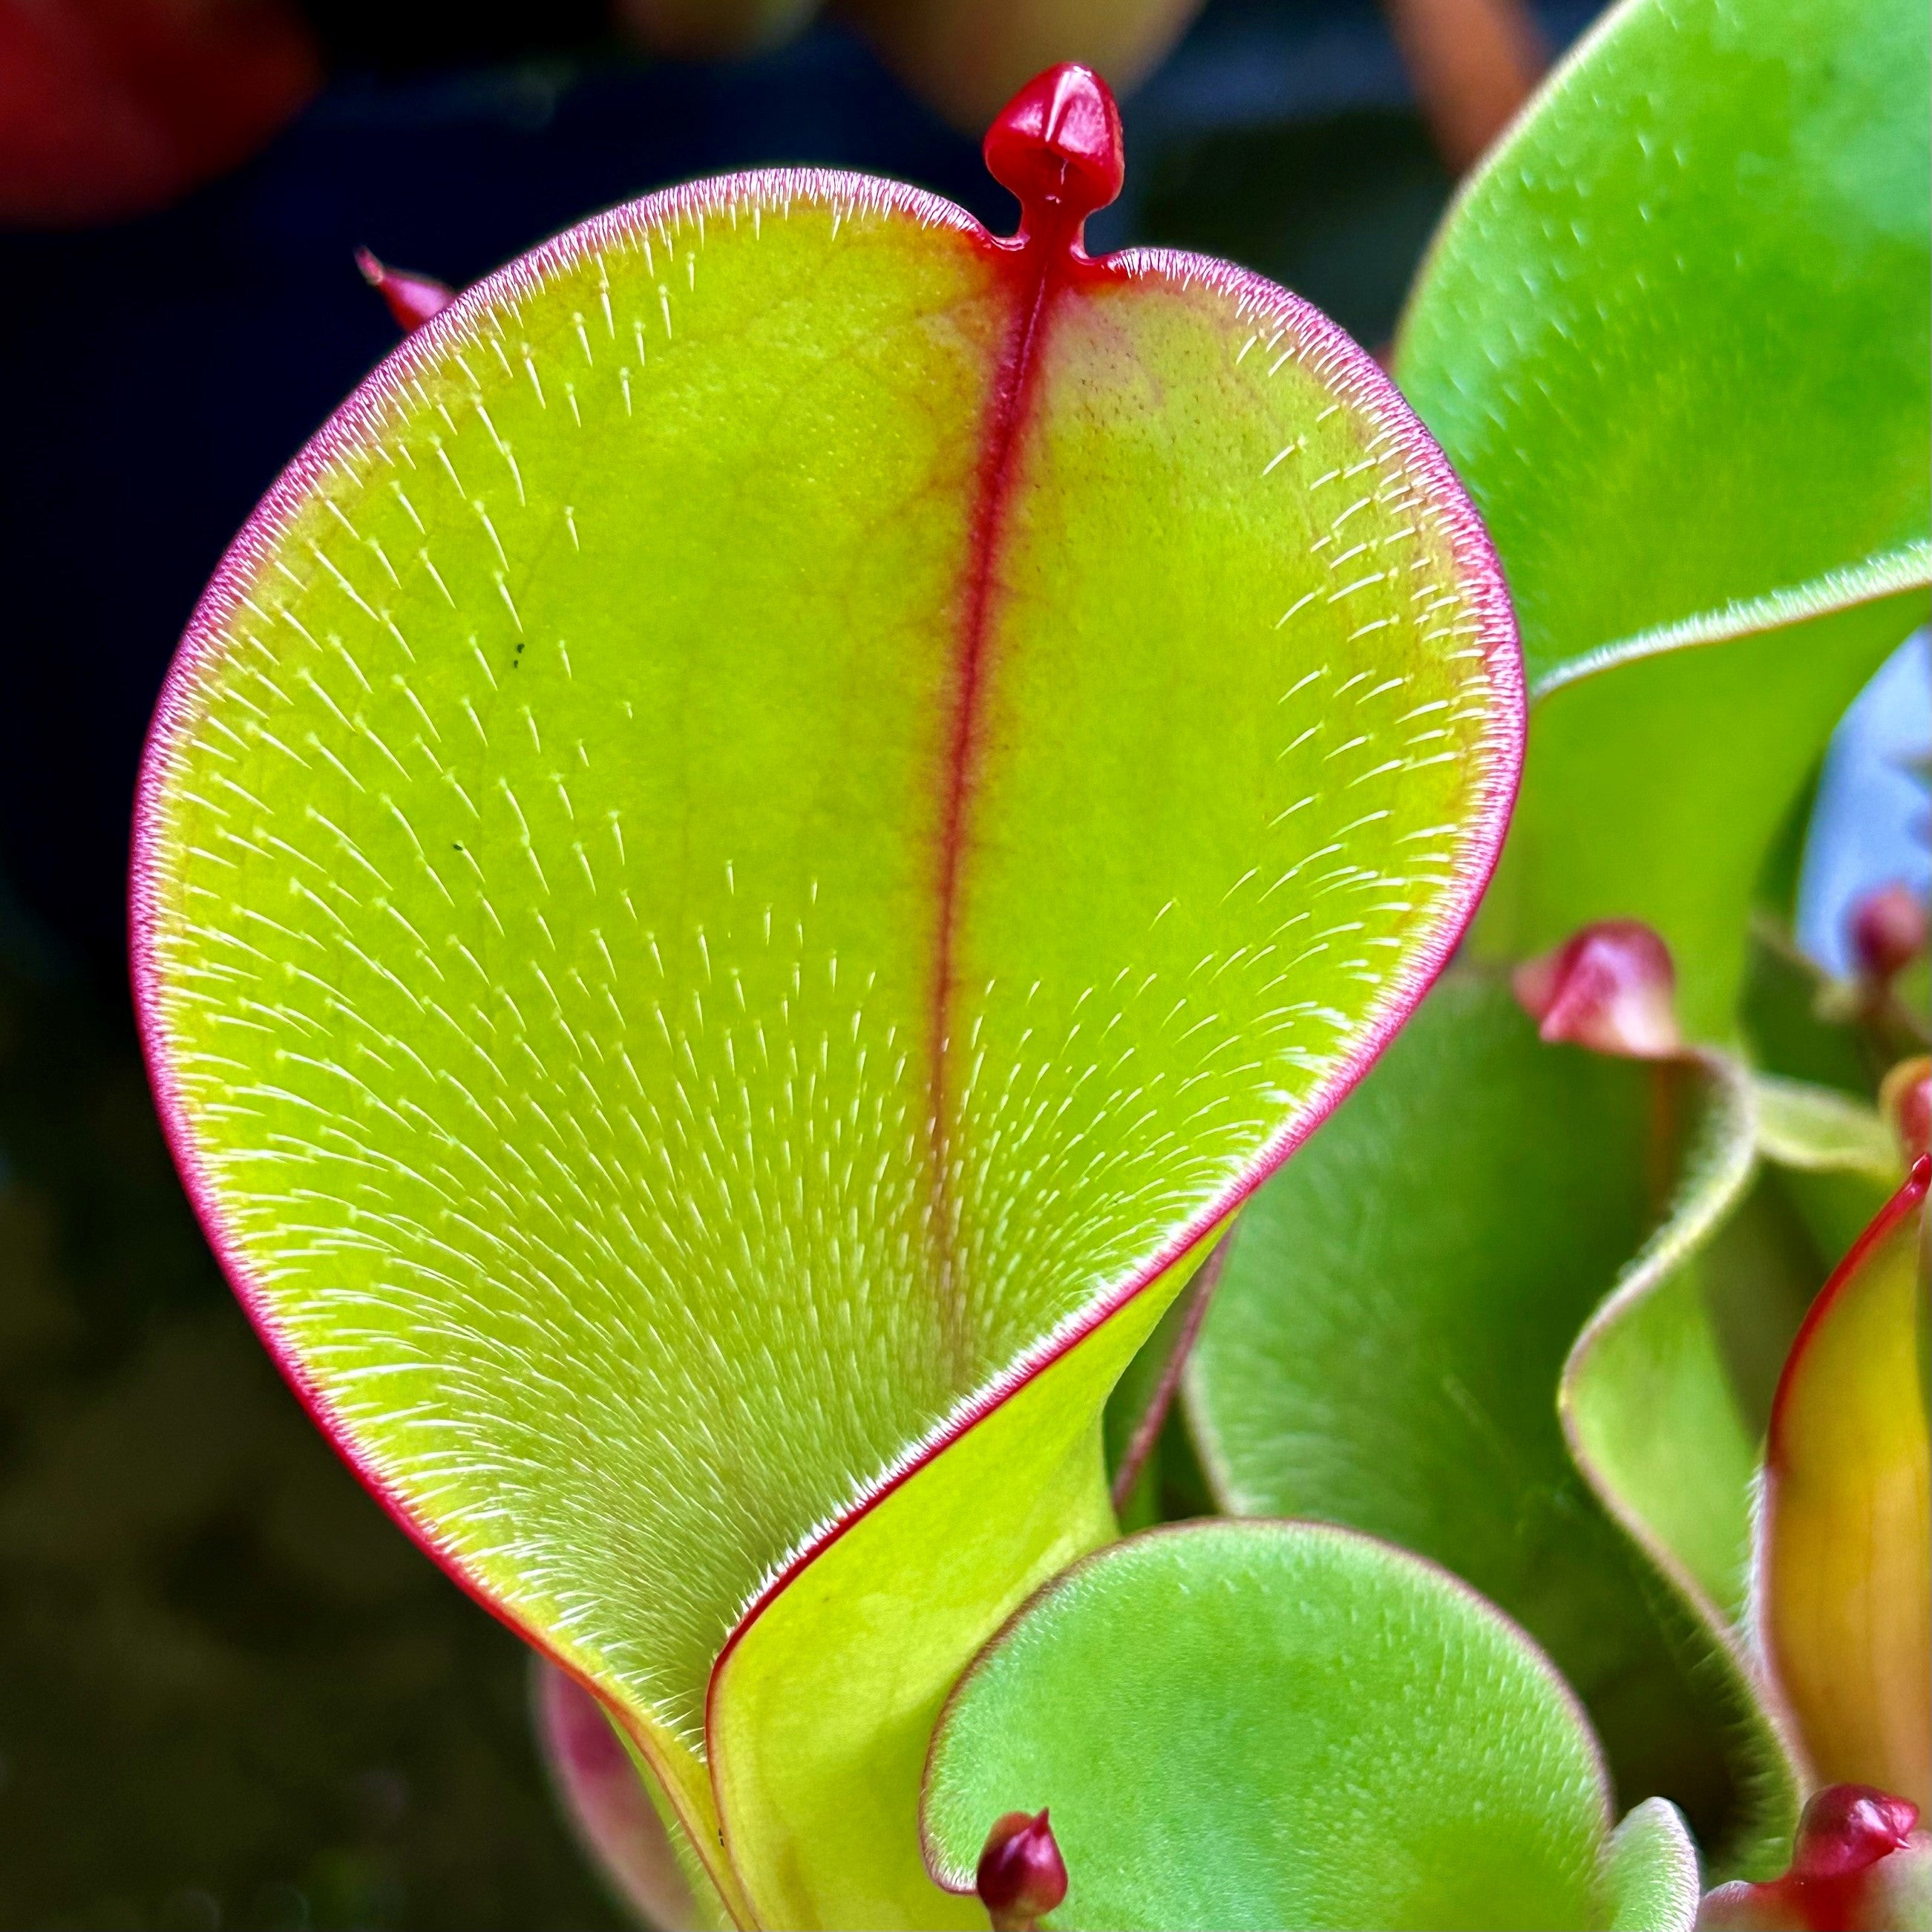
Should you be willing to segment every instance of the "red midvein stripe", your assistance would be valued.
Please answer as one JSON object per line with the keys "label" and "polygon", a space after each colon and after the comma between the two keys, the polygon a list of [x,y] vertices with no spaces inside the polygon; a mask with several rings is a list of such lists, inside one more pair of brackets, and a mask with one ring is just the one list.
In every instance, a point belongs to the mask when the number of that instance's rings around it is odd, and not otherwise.
{"label": "red midvein stripe", "polygon": [[951,1276],[956,1234],[949,1174],[953,1092],[951,1076],[952,1012],[958,987],[958,938],[971,811],[982,764],[992,627],[999,601],[998,566],[1019,475],[1052,308],[1073,260],[1073,235],[1061,224],[1049,223],[1019,238],[1015,280],[1018,300],[988,404],[959,612],[950,722],[943,773],[936,880],[937,910],[930,1028],[928,1144],[932,1165],[934,1245],[940,1257],[941,1316],[950,1340],[964,1346],[964,1314]]}

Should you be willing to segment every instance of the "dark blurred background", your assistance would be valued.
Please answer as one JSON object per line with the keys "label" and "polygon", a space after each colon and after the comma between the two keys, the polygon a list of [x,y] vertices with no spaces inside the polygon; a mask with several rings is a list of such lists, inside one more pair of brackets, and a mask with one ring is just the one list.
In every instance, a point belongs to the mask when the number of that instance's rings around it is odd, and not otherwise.
{"label": "dark blurred background", "polygon": [[[125,991],[122,900],[132,784],[150,710],[178,635],[224,546],[278,470],[398,336],[352,260],[356,248],[461,285],[596,209],[683,178],[760,164],[811,161],[907,177],[1007,224],[976,147],[908,92],[852,32],[823,23],[777,52],[713,64],[650,58],[610,38],[599,0],[553,0],[545,10],[317,0],[306,10],[326,81],[308,106],[242,166],[139,218],[0,232],[0,1926],[26,1928],[594,1928],[618,1921],[555,1814],[530,1736],[521,1648],[408,1547],[308,1425],[230,1299],[176,1184],[150,1107]],[[1372,346],[1388,339],[1406,284],[1453,184],[1374,0],[1215,0],[1126,106],[1128,193],[1094,226],[1095,246],[1160,241],[1232,256],[1298,289]],[[1592,0],[1552,0],[1536,20],[1552,50],[1587,22]],[[0,30],[0,146],[9,80]]]}

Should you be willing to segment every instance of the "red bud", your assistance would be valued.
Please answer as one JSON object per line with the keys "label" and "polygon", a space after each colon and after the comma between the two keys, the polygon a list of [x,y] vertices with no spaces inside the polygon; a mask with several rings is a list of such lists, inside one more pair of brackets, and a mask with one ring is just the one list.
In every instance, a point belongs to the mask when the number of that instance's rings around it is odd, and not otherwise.
{"label": "red bud", "polygon": [[989,1914],[994,1932],[1029,1932],[1042,1916],[1054,1910],[1064,1899],[1069,1883],[1066,1868],[1044,1808],[1036,1816],[1017,1811],[1004,1815],[992,1827],[977,1865],[976,1890]]}
{"label": "red bud", "polygon": [[1880,1113],[1892,1125],[1908,1162],[1932,1149],[1932,1057],[1921,1055],[1896,1065],[1884,1078],[1879,1096]]}
{"label": "red bud", "polygon": [[1560,947],[1522,963],[1512,976],[1513,990],[1546,1041],[1578,1044],[1602,1053],[1642,1059],[1669,1058],[1682,1051],[1682,1042],[1674,1011],[1675,973],[1668,949],[1658,934],[1640,921],[1607,920],[1587,926]]}
{"label": "red bud", "polygon": [[1117,199],[1124,178],[1124,144],[1118,106],[1104,80],[1088,68],[1066,62],[1045,71],[1022,88],[997,117],[984,139],[983,153],[988,170],[1022,202],[1023,236],[1071,219],[1075,240],[1087,215]]}
{"label": "red bud", "polygon": [[355,255],[357,265],[365,280],[382,295],[397,323],[406,332],[412,331],[446,309],[455,298],[454,292],[447,285],[433,278],[390,268],[366,248],[359,248]]}
{"label": "red bud", "polygon": [[1804,1806],[1797,1830],[1790,1876],[1802,1881],[1843,1878],[1862,1871],[1905,1844],[1918,1820],[1918,1808],[1909,1801],[1864,1786],[1846,1784],[1832,1786],[1817,1792]]}
{"label": "red bud", "polygon": [[1882,984],[1889,981],[1928,944],[1928,919],[1926,907],[1908,886],[1895,881],[1868,894],[1854,908],[1850,924],[1852,946],[1862,976]]}
{"label": "red bud", "polygon": [[1926,1888],[1927,1836],[1916,1829],[1918,1808],[1909,1801],[1862,1785],[1839,1784],[1822,1789],[1807,1803],[1798,1822],[1790,1868],[1784,1877],[1766,1883],[1732,1882],[1706,1895],[1696,1921],[1701,1932],[1760,1932],[1769,1928],[1810,1928],[1812,1932],[1890,1932],[1918,1922]]}

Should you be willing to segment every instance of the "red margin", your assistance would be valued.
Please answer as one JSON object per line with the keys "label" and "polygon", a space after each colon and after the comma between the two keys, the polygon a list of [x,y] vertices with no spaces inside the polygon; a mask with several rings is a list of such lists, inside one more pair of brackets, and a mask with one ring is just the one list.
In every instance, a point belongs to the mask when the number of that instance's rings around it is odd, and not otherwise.
{"label": "red margin", "polygon": [[1767,1485],[1776,1480],[1784,1461],[1782,1426],[1786,1406],[1813,1336],[1873,1254],[1924,1203],[1932,1186],[1932,1156],[1922,1154],[1917,1156],[1905,1181],[1859,1236],[1815,1297],[1793,1340],[1774,1393],[1767,1430],[1766,1478]]}
{"label": "red margin", "polygon": [[[483,1607],[602,1698],[605,1694],[488,1584],[400,1492],[336,1417],[328,1396],[298,1358],[224,1219],[171,1065],[155,946],[163,802],[176,736],[198,712],[200,675],[220,652],[223,629],[311,488],[380,430],[444,346],[464,341],[486,310],[529,293],[602,248],[668,221],[812,201],[881,209],[1004,248],[972,216],[940,198],[897,183],[838,170],[782,170],[730,175],[659,193],[592,218],[478,283],[398,345],[286,468],[242,530],[200,599],[164,682],[144,752],[134,810],[130,887],[130,975],[145,1057],[167,1142],[202,1227],[253,1324],[305,1410],[369,1492],[430,1559]],[[1334,394],[1392,437],[1407,472],[1433,500],[1475,614],[1493,702],[1485,740],[1490,757],[1449,910],[1359,1036],[1354,1050],[1316,1091],[1303,1112],[1262,1145],[1239,1178],[1168,1240],[1135,1274],[961,1406],[950,1426],[788,1563],[741,1614],[713,1665],[706,1694],[706,1721],[722,1670],[750,1627],[800,1572],[916,1473],[1190,1252],[1317,1128],[1378,1056],[1448,964],[1495,870],[1521,778],[1526,706],[1521,651],[1502,570],[1480,519],[1442,452],[1370,355],[1312,305],[1251,272],[1180,250],[1128,250],[1090,265],[1096,278],[1156,281],[1232,301],[1240,316],[1299,341]]]}

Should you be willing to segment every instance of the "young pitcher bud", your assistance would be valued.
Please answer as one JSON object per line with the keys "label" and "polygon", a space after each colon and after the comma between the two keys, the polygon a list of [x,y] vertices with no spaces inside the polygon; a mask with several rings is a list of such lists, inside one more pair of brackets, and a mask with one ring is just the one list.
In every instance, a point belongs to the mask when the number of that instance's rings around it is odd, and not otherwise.
{"label": "young pitcher bud", "polygon": [[976,1888],[991,1918],[994,1932],[1030,1932],[1040,1918],[1059,1905],[1065,1898],[1069,1882],[1066,1868],[1044,1808],[1036,1814],[1016,1812],[1004,1815],[992,1828],[976,1868]]}
{"label": "young pitcher bud", "polygon": [[1828,1786],[1816,1792],[1805,1805],[1796,1832],[1790,1876],[1798,1880],[1838,1879],[1862,1871],[1906,1844],[1918,1820],[1917,1808],[1909,1801],[1864,1786],[1846,1784]]}
{"label": "young pitcher bud", "polygon": [[433,278],[391,268],[367,248],[358,248],[356,254],[356,265],[367,281],[381,294],[397,323],[406,332],[413,331],[448,307],[455,298],[454,292],[447,285]]}
{"label": "young pitcher bud", "polygon": [[1602,1053],[1641,1059],[1669,1059],[1682,1051],[1683,1043],[1674,1011],[1675,971],[1668,949],[1658,933],[1639,921],[1608,920],[1585,927],[1562,946],[1522,963],[1512,976],[1512,988],[1520,1004],[1538,1024],[1541,1039],[1582,1046]]}
{"label": "young pitcher bud", "polygon": [[1022,203],[1022,233],[1044,226],[1050,211],[1058,209],[1077,223],[1117,199],[1124,178],[1124,146],[1118,110],[1111,91],[1096,73],[1077,64],[1064,63],[1038,76],[1020,90],[995,119],[984,139],[983,152],[987,169]]}
{"label": "young pitcher bud", "polygon": [[1916,1826],[1918,1810],[1910,1801],[1858,1784],[1838,1784],[1821,1790],[1807,1803],[1798,1825],[1790,1868],[1784,1877],[1764,1883],[1732,1882],[1706,1895],[1698,1913],[1698,1932],[1767,1932],[1786,1927],[1842,1928],[1842,1932],[1900,1932],[1924,1922],[1924,1906],[1932,1900],[1932,1844]]}
{"label": "young pitcher bud", "polygon": [[1928,944],[1928,914],[1919,897],[1904,884],[1894,882],[1870,892],[1854,908],[1850,926],[1852,946],[1862,976],[1881,984],[1888,982]]}
{"label": "young pitcher bud", "polygon": [[1912,962],[1925,948],[1929,932],[1925,908],[1910,886],[1893,884],[1865,894],[1851,913],[1851,950],[1858,962],[1858,972],[1882,985]]}
{"label": "young pitcher bud", "polygon": [[1932,1057],[1920,1055],[1893,1066],[1882,1082],[1878,1099],[1881,1115],[1892,1126],[1907,1162],[1932,1149]]}

